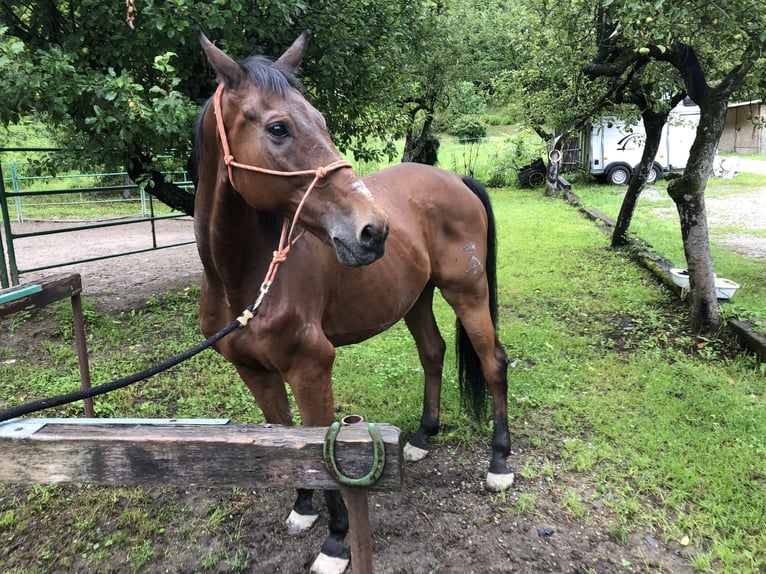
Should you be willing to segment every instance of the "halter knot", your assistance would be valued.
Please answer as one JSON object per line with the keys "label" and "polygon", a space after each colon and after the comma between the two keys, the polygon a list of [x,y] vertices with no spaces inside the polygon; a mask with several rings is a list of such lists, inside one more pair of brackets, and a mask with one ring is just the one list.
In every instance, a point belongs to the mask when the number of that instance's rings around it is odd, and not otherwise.
{"label": "halter knot", "polygon": [[273,263],[281,263],[285,261],[290,247],[289,243],[285,248],[273,251]]}
{"label": "halter knot", "polygon": [[226,155],[225,154],[223,159],[226,166],[230,165],[233,162],[234,158],[234,156],[230,154]]}
{"label": "halter knot", "polygon": [[320,167],[315,170],[315,177],[318,179],[322,179],[326,176],[328,172],[327,167],[322,166],[324,167]]}

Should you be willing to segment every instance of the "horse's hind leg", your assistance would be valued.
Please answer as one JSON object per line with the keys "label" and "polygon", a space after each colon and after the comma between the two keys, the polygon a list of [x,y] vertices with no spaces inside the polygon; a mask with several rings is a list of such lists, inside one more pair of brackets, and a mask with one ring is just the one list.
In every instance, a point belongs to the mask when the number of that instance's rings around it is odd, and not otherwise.
{"label": "horse's hind leg", "polygon": [[490,490],[499,491],[506,490],[512,486],[514,479],[514,475],[508,467],[506,458],[510,455],[511,443],[508,423],[507,400],[507,372],[508,358],[498,338],[496,336],[493,355],[494,360],[489,362],[488,372],[492,374],[485,375],[492,399],[493,432],[492,443],[492,456],[487,477],[487,486]]}
{"label": "horse's hind leg", "polygon": [[[280,374],[274,371],[258,371],[237,365],[238,372],[248,387],[262,411],[267,422],[273,424],[292,426],[293,422],[284,382]],[[313,506],[313,490],[305,489],[297,489],[297,497],[291,512],[286,521],[287,530],[288,534],[297,534],[310,528],[317,521],[318,513]]]}
{"label": "horse's hind leg", "polygon": [[445,343],[439,331],[432,309],[434,286],[429,284],[405,317],[406,324],[415,340],[424,374],[424,397],[422,414],[418,431],[409,439],[404,448],[405,460],[414,461],[423,459],[428,453],[428,439],[438,433],[439,427],[440,400]]}
{"label": "horse's hind leg", "polygon": [[[488,388],[492,402],[492,418],[493,422],[492,455],[487,476],[487,487],[491,490],[500,491],[509,488],[513,483],[514,475],[507,466],[507,458],[511,447],[508,423],[507,398],[507,356],[496,334],[486,299],[470,291],[458,294],[442,288],[442,293],[454,309],[459,319],[459,328],[463,329],[470,342],[471,349],[465,348],[459,349],[459,353],[465,357],[465,385],[464,392],[472,393],[477,400],[476,405],[482,405],[481,399]],[[478,369],[470,356],[473,352],[478,362]],[[476,412],[477,417],[483,413]]]}

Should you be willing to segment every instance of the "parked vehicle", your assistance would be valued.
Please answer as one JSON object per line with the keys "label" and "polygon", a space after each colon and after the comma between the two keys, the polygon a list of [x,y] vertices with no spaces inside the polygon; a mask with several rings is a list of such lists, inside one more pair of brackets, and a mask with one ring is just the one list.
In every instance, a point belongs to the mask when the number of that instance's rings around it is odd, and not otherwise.
{"label": "parked vehicle", "polygon": [[[590,131],[581,135],[581,150],[580,157],[581,169],[613,185],[626,185],[639,165],[642,155],[645,142],[645,130],[642,122],[631,124],[614,117],[603,117],[600,122],[594,123]],[[699,121],[699,108],[691,99],[687,98],[671,111],[667,122],[663,129],[659,148],[646,183],[654,183],[664,172],[683,169],[686,165]]]}

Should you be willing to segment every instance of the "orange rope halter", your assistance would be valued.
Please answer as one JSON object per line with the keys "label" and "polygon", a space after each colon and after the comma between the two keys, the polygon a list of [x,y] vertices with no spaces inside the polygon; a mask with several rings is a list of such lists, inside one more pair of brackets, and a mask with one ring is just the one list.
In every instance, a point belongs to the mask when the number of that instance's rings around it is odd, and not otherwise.
{"label": "orange rope halter", "polygon": [[268,292],[273,282],[280,264],[286,259],[287,254],[294,243],[303,235],[302,231],[297,237],[293,237],[298,217],[309,195],[319,181],[332,171],[346,167],[352,167],[350,163],[344,160],[338,160],[326,166],[310,170],[304,170],[287,172],[268,169],[241,163],[235,161],[229,146],[221,110],[221,102],[224,86],[220,83],[213,98],[213,107],[217,128],[221,142],[224,162],[227,167],[230,184],[234,187],[233,172],[234,167],[271,175],[282,176],[300,176],[313,175],[313,179],[299,203],[292,221],[285,216],[277,250],[273,252],[273,258],[260,289],[260,293],[252,308],[246,309],[238,319],[242,327],[255,315],[264,297]]}

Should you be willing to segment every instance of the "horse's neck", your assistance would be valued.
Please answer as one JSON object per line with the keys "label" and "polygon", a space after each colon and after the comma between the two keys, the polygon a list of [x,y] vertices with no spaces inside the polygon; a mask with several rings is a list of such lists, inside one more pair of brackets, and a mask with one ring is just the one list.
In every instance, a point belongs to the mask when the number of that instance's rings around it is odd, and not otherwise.
{"label": "horse's neck", "polygon": [[264,274],[269,265],[274,251],[278,246],[281,218],[272,214],[259,212],[251,207],[232,189],[219,190],[219,194],[208,206],[207,214],[206,245],[203,263],[210,280],[214,277],[221,281],[226,290],[239,290],[255,279],[254,275]]}

